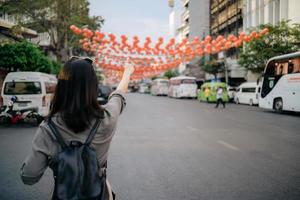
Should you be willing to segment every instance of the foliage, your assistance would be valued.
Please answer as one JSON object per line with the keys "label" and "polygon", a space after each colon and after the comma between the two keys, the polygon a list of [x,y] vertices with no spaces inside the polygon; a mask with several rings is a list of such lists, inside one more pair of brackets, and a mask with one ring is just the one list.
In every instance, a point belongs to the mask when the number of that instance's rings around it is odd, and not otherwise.
{"label": "foliage", "polygon": [[173,77],[179,76],[181,74],[177,71],[179,70],[168,70],[168,71],[164,73],[164,77],[167,77],[169,79]]}
{"label": "foliage", "polygon": [[0,67],[9,71],[36,71],[48,73],[58,73],[61,66],[59,63],[51,60],[42,53],[38,48],[38,47],[31,43],[25,41],[17,43],[10,43],[4,44],[0,46]]}
{"label": "foliage", "polygon": [[52,68],[51,73],[53,74],[57,74],[55,75],[59,74],[61,68],[63,67],[61,63],[57,61],[53,60],[51,60],[52,64]]}
{"label": "foliage", "polygon": [[242,48],[239,60],[239,64],[243,67],[253,72],[258,73],[263,72],[266,62],[272,57],[293,52],[300,50],[300,24],[290,24],[289,21],[282,21],[276,25],[267,24],[261,25],[257,28],[260,30],[267,28],[269,29],[269,33],[261,38],[253,40],[250,42],[244,45],[243,50]]}
{"label": "foliage", "polygon": [[69,29],[69,25],[73,24],[79,27],[86,25],[93,29],[99,28],[104,21],[101,17],[89,17],[89,2],[86,0],[34,0],[36,1],[28,0],[2,0],[0,3],[0,10],[4,11],[16,17],[20,25],[33,29],[40,33],[48,32],[50,36],[50,45],[53,52],[59,60],[65,61],[71,49],[76,51],[79,47],[77,42],[78,38],[71,33]]}
{"label": "foliage", "polygon": [[217,74],[220,73],[224,72],[225,71],[225,67],[224,62],[221,62],[214,59],[215,60],[207,61],[202,67],[202,69],[206,72],[210,74],[214,75],[215,79],[217,79]]}

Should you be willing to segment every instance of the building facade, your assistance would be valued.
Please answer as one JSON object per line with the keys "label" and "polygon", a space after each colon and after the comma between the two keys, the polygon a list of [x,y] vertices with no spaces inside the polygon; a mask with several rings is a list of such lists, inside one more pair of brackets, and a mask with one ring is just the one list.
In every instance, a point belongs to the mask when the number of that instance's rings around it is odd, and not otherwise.
{"label": "building facade", "polygon": [[169,18],[169,36],[172,38],[177,38],[177,29],[180,25],[180,20],[179,13],[177,8],[177,4],[175,4],[175,0],[168,0],[168,5],[170,9]]}
{"label": "building facade", "polygon": [[291,23],[300,23],[300,14],[299,10],[300,6],[300,0],[244,0],[244,31],[247,32],[251,28],[255,27],[261,24],[266,24],[268,23],[275,24],[282,20],[291,20]]}
{"label": "building facade", "polygon": [[[22,39],[25,39],[30,40],[38,36],[37,32],[34,30],[26,28],[21,26],[17,26],[17,20],[12,16],[2,11],[0,11],[0,42],[5,41],[18,41]],[[0,65],[0,90],[1,90],[4,79],[8,72],[7,69],[3,69]],[[1,107],[1,103],[0,101],[0,105]]]}
{"label": "building facade", "polygon": [[205,36],[209,34],[209,20],[210,22],[209,13],[209,0],[183,0],[181,1],[182,5],[181,24],[181,29],[183,37],[191,40],[195,37],[199,37],[201,39],[205,37]]}
{"label": "building facade", "polygon": [[230,34],[238,34],[238,32],[243,30],[243,17],[242,13],[243,9],[243,0],[210,0],[210,32],[211,36],[216,37],[220,35],[226,36]]}
{"label": "building facade", "polygon": [[[243,0],[210,0],[210,9],[209,7],[210,15],[210,35],[214,38],[220,35],[227,37],[229,34],[238,35],[239,32],[243,31]],[[217,77],[223,81],[228,81],[229,85],[237,85],[245,81],[246,75],[246,71],[238,65],[237,60],[239,56],[239,52],[237,48],[232,48],[228,50],[212,56],[211,59],[215,59],[224,61],[226,66],[226,73],[220,73]],[[206,79],[209,80],[215,78],[211,75],[206,73]]]}
{"label": "building facade", "polygon": [[[181,0],[181,6],[180,25],[177,30],[177,34],[180,40],[185,38],[191,41],[196,37],[202,39],[209,34],[210,28],[209,23],[210,19],[209,14],[209,0]],[[179,71],[185,75],[194,76],[199,79],[204,79],[205,75],[204,71],[198,65],[197,59],[189,63],[180,64]]]}
{"label": "building facade", "polygon": [[[290,23],[300,23],[300,14],[299,10],[300,6],[300,0],[244,0],[244,6],[243,4],[244,14],[244,23],[243,21],[244,32],[248,32],[252,28],[254,28],[261,24],[265,24],[269,23],[274,25],[280,21],[285,20],[290,20]],[[255,81],[261,75],[255,74],[250,71],[247,74],[247,81]]]}
{"label": "building facade", "polygon": [[6,13],[2,11],[0,11],[0,40],[18,40],[24,38],[30,40],[38,36],[36,31],[28,28],[22,27],[17,27],[18,24],[16,18],[13,16]]}

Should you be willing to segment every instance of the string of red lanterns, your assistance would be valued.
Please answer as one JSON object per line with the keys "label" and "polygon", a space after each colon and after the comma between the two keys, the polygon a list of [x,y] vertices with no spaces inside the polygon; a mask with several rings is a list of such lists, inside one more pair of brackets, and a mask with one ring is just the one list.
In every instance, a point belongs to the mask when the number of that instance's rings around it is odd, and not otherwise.
{"label": "string of red lanterns", "polygon": [[74,34],[84,37],[78,41],[82,46],[83,50],[94,54],[96,58],[95,63],[103,69],[104,75],[112,80],[117,80],[121,77],[124,70],[124,66],[131,64],[136,68],[131,78],[133,80],[139,80],[145,78],[150,78],[158,75],[165,71],[176,68],[182,63],[192,61],[196,56],[201,57],[207,54],[214,54],[233,48],[239,48],[242,44],[261,37],[268,34],[269,30],[266,28],[259,32],[253,31],[247,35],[243,32],[241,32],[236,36],[231,34],[226,38],[221,35],[214,39],[208,35],[202,41],[196,36],[191,42],[183,38],[181,42],[176,43],[174,37],[165,43],[164,38],[160,37],[154,43],[150,37],[146,37],[143,43],[140,40],[138,36],[133,36],[130,42],[127,36],[123,35],[118,38],[113,33],[108,34],[98,31],[93,31],[87,28],[81,29],[72,24],[70,27]]}

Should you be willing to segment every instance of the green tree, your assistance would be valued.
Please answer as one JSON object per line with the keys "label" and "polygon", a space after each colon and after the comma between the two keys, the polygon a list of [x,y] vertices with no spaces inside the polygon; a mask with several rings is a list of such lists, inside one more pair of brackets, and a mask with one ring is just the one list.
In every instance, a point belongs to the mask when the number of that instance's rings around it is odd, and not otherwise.
{"label": "green tree", "polygon": [[20,25],[33,29],[39,32],[48,32],[50,36],[50,46],[59,61],[65,61],[71,49],[77,50],[79,47],[77,42],[79,38],[70,32],[69,26],[73,24],[79,27],[87,24],[92,29],[98,29],[104,21],[101,17],[97,16],[89,17],[89,2],[86,0],[15,0],[2,0],[0,3],[0,8],[4,11],[15,16],[18,20]]}
{"label": "green tree", "polygon": [[214,59],[215,60],[207,61],[202,67],[202,69],[206,72],[213,75],[216,80],[217,78],[217,74],[220,73],[224,72],[225,71],[225,67],[224,62],[221,62]]}
{"label": "green tree", "polygon": [[164,73],[164,77],[167,77],[169,79],[173,77],[179,76],[181,74],[177,71],[179,70],[168,70],[168,71]]}
{"label": "green tree", "polygon": [[272,57],[293,52],[300,50],[300,24],[291,24],[287,21],[282,21],[276,25],[267,24],[261,25],[257,28],[260,30],[267,28],[269,29],[269,33],[261,38],[250,41],[252,42],[247,43],[242,47],[240,56],[239,60],[239,64],[243,67],[251,71],[256,73],[260,73],[264,70],[266,62]]}
{"label": "green tree", "polygon": [[0,67],[8,71],[36,71],[48,73],[52,73],[57,74],[61,66],[59,63],[51,60],[42,53],[37,46],[33,44],[26,41],[16,43],[7,43],[0,46]]}

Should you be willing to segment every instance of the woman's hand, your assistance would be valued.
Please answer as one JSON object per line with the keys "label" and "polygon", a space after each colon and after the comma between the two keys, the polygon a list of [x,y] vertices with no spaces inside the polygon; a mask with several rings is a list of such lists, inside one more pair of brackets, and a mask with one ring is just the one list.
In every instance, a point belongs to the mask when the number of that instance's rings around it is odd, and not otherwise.
{"label": "woman's hand", "polygon": [[123,92],[127,92],[128,88],[128,86],[130,79],[131,74],[134,72],[134,66],[130,65],[129,65],[125,67],[124,70],[123,76],[117,88],[117,90],[119,90]]}
{"label": "woman's hand", "polygon": [[135,69],[134,66],[130,65],[128,66],[126,66],[124,70],[124,75],[129,75],[129,76],[133,73]]}

